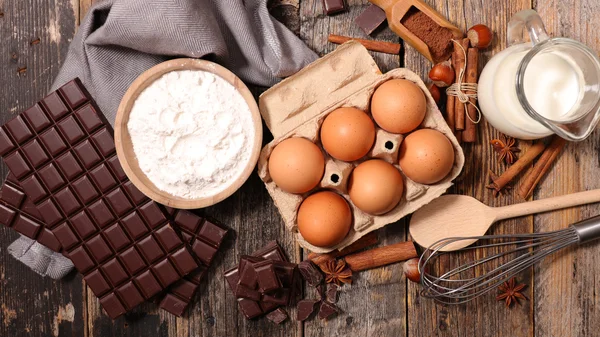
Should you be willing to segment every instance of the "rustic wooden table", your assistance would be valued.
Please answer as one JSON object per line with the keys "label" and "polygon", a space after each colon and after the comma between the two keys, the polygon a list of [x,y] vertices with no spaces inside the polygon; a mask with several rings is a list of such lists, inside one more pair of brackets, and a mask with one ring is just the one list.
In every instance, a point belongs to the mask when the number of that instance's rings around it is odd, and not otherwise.
{"label": "rustic wooden table", "polygon": [[[344,312],[329,321],[289,322],[277,327],[266,320],[248,321],[240,315],[222,274],[223,270],[235,264],[239,255],[249,252],[276,238],[296,261],[304,254],[284,228],[280,217],[261,181],[255,173],[238,193],[205,212],[235,230],[235,240],[227,244],[226,254],[218,258],[186,318],[177,318],[148,304],[114,322],[104,315],[97,300],[75,272],[59,282],[40,277],[9,256],[5,249],[18,235],[7,228],[0,228],[0,336],[255,336],[516,336],[598,336],[600,325],[600,300],[594,287],[600,286],[600,267],[597,258],[600,248],[593,244],[554,255],[521,275],[519,279],[529,285],[525,293],[531,300],[509,310],[491,294],[465,306],[440,306],[418,296],[419,287],[402,277],[402,265],[398,264],[358,274],[352,287],[345,287],[338,303]],[[31,105],[45,94],[66,55],[69,43],[93,0],[0,0],[0,118],[2,123]],[[541,15],[550,34],[578,39],[596,50],[600,49],[600,3],[596,0],[426,0],[460,27],[465,28],[477,23],[486,23],[498,34],[493,49],[482,54],[482,62],[504,47],[506,25],[512,14],[522,9],[535,8]],[[323,55],[336,48],[326,40],[329,33],[365,37],[352,20],[369,4],[367,0],[349,0],[350,11],[330,18],[323,14],[321,0],[275,0],[270,4],[273,14],[295,32],[314,50]],[[596,132],[583,143],[568,145],[555,166],[539,186],[534,195],[535,199],[600,187],[600,133]],[[500,167],[488,142],[497,132],[484,123],[480,128],[480,143],[465,146],[466,165],[452,192],[471,195],[489,205],[498,206],[519,202],[514,193],[494,199],[485,187],[486,171]],[[544,231],[561,228],[569,223],[600,213],[598,205],[579,208],[502,222],[493,228],[494,233]],[[412,48],[406,47],[399,56],[372,54],[383,71],[406,66],[425,77],[431,65]],[[408,239],[406,221],[402,220],[378,231],[384,243],[392,243]],[[373,38],[397,42],[398,38],[388,29],[382,29]],[[5,177],[6,169],[2,166],[0,173]]]}

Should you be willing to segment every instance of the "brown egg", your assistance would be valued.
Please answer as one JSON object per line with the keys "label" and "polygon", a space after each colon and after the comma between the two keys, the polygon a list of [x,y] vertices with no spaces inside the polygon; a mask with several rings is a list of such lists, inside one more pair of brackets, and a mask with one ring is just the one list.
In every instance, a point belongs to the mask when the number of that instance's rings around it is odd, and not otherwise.
{"label": "brown egg", "polygon": [[386,213],[393,209],[400,201],[403,193],[404,185],[401,173],[396,167],[380,159],[374,159],[363,162],[354,169],[350,177],[348,184],[348,189],[351,201],[360,209],[365,212],[371,214],[378,215]]}
{"label": "brown egg", "polygon": [[371,100],[371,112],[375,121],[380,127],[389,132],[402,134],[410,132],[417,128],[422,122],[426,113],[427,103],[425,95],[421,89],[414,83],[410,81],[402,79],[395,79],[385,82],[376,89]]}
{"label": "brown egg", "polygon": [[374,124],[368,115],[359,109],[345,107],[347,108],[339,108],[333,111],[327,116],[322,124],[320,133],[322,145],[326,152],[335,158],[344,161],[352,161],[360,159],[367,154],[373,145],[375,138],[375,129]]}
{"label": "brown egg", "polygon": [[324,157],[319,147],[312,142],[304,138],[295,137],[287,139],[279,143],[273,150],[270,156],[268,164],[269,174],[277,186],[283,190],[290,193],[305,193],[316,187],[319,183],[323,175],[325,166]]}
{"label": "brown egg", "polygon": [[298,209],[297,220],[298,229],[305,240],[313,245],[321,247],[330,247],[339,243],[345,238],[349,231],[352,223],[352,215],[351,210],[346,200],[341,196],[336,193],[329,191],[322,191],[311,195],[304,200]]}
{"label": "brown egg", "polygon": [[416,182],[423,184],[433,184],[441,180],[449,174],[453,167],[454,161],[454,147],[447,137],[439,131],[430,129],[422,129],[414,132],[407,136],[401,144],[399,152],[399,164],[404,174],[409,178]]}

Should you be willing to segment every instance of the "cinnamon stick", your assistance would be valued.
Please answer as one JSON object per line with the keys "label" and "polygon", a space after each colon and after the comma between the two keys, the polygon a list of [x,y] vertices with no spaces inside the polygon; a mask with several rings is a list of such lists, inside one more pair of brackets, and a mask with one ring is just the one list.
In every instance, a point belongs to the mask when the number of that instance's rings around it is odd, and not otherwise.
{"label": "cinnamon stick", "polygon": [[455,96],[447,95],[446,108],[446,121],[448,125],[452,132],[456,132],[455,125]]}
{"label": "cinnamon stick", "polygon": [[[472,143],[477,141],[477,125],[473,122],[477,117],[476,103],[477,105],[476,98],[469,98],[470,103],[466,104],[466,113],[468,115],[465,121],[465,129],[462,135],[462,140],[465,142]],[[467,54],[467,61],[465,83],[477,83],[478,79],[478,66],[479,52],[477,48],[469,48]],[[474,94],[474,91],[468,90],[467,89],[466,94]]]}
{"label": "cinnamon stick", "polygon": [[493,181],[488,187],[493,189],[497,192],[502,191],[506,185],[512,181],[518,174],[522,172],[524,168],[528,166],[531,162],[543,152],[546,147],[545,142],[540,141],[535,144],[526,152],[511,166],[501,175],[493,180]]}
{"label": "cinnamon stick", "polygon": [[345,259],[346,263],[350,268],[354,272],[375,268],[393,263],[407,260],[418,256],[414,243],[411,241],[407,241],[372,249],[346,256]]}
{"label": "cinnamon stick", "polygon": [[351,40],[357,41],[363,45],[367,50],[384,53],[398,55],[401,49],[401,45],[397,43],[386,42],[382,41],[368,40],[356,38],[330,34],[327,41],[337,44],[341,44]]}
{"label": "cinnamon stick", "polygon": [[533,192],[535,188],[542,178],[550,168],[566,144],[566,140],[555,135],[550,144],[536,163],[531,171],[527,175],[519,188],[519,196],[524,199],[529,198]]}
{"label": "cinnamon stick", "polygon": [[378,237],[376,232],[370,232],[348,246],[340,250],[336,250],[328,253],[323,253],[323,254],[311,252],[308,255],[308,259],[314,263],[318,265],[333,259],[351,254],[357,252],[370,246],[376,245],[379,242]]}
{"label": "cinnamon stick", "polygon": [[[460,74],[461,70],[466,72],[466,53],[469,47],[470,40],[466,38],[460,41],[460,47],[454,42],[454,49],[452,57],[455,63],[454,70],[455,68],[455,76],[457,83],[460,78]],[[461,102],[457,97],[455,100],[455,116],[456,120],[455,124],[456,130],[461,131],[465,129],[465,104]],[[465,80],[465,77],[462,78],[463,84]]]}

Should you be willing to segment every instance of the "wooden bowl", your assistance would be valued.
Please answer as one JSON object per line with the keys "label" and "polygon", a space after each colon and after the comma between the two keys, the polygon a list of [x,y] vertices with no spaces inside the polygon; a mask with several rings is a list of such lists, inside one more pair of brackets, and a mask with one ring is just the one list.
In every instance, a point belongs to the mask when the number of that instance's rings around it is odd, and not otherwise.
{"label": "wooden bowl", "polygon": [[[256,166],[261,148],[262,140],[262,125],[260,113],[254,97],[242,81],[235,75],[225,68],[215,63],[203,60],[183,58],[166,61],[159,64],[144,72],[134,81],[125,94],[118,109],[115,124],[115,141],[118,158],[127,176],[140,191],[153,200],[167,206],[183,209],[190,209],[206,207],[217,203],[230,196],[242,186]],[[246,101],[251,112],[254,126],[255,136],[250,159],[240,176],[221,192],[215,195],[194,199],[178,197],[157,188],[148,178],[141,169],[134,151],[127,125],[133,104],[142,91],[161,76],[169,72],[178,70],[200,70],[209,72],[219,76],[234,86]]]}

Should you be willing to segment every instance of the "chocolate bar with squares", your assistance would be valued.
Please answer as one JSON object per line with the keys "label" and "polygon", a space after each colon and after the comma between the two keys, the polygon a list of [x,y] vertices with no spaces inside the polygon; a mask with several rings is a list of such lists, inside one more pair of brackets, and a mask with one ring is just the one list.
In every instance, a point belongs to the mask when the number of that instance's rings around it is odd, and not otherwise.
{"label": "chocolate bar with squares", "polygon": [[0,223],[41,244],[56,252],[62,252],[62,247],[60,243],[51,231],[47,227],[36,207],[22,189],[15,177],[11,172],[8,176],[0,191]]}
{"label": "chocolate bar with squares", "polygon": [[176,229],[184,240],[188,246],[192,248],[192,255],[195,255],[199,265],[198,269],[186,276],[181,280],[172,285],[164,294],[159,303],[159,307],[177,316],[182,316],[185,311],[191,302],[199,287],[202,279],[210,265],[203,261],[212,261],[227,234],[228,230],[209,221],[189,211],[174,209],[169,207],[165,207],[176,225]]}
{"label": "chocolate bar with squares", "polygon": [[26,194],[36,206],[47,226],[59,241],[64,250],[95,295],[99,297],[102,306],[111,318],[116,318],[159,293],[198,267],[197,263],[175,232],[163,207],[147,198],[128,180],[117,158],[112,128],[79,80],[75,79],[48,95],[41,101],[0,127],[0,154]]}

